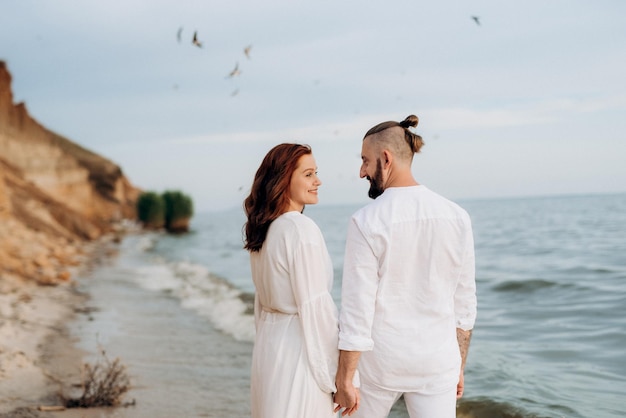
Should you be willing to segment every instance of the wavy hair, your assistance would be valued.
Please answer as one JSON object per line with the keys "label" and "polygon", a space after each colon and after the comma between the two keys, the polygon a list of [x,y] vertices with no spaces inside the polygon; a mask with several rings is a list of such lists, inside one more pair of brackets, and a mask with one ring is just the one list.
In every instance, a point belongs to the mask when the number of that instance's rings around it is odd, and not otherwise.
{"label": "wavy hair", "polygon": [[253,252],[259,251],[265,241],[270,224],[285,211],[289,204],[290,194],[290,184],[292,175],[296,168],[300,157],[312,153],[311,148],[307,145],[284,143],[276,146],[269,151],[263,160],[255,175],[250,194],[244,201],[244,211],[246,215],[244,249]]}

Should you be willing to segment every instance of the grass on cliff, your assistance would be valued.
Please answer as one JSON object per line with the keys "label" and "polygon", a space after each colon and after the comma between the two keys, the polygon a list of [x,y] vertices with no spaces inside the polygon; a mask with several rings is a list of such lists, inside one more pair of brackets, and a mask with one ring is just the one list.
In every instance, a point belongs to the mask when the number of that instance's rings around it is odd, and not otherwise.
{"label": "grass on cliff", "polygon": [[82,381],[79,386],[82,391],[81,395],[76,397],[68,397],[61,393],[61,398],[65,407],[70,408],[85,408],[96,407],[117,406],[124,405],[122,402],[123,395],[130,390],[130,380],[125,367],[118,358],[112,361],[107,358],[103,349],[101,359],[94,364],[84,364],[82,374]]}

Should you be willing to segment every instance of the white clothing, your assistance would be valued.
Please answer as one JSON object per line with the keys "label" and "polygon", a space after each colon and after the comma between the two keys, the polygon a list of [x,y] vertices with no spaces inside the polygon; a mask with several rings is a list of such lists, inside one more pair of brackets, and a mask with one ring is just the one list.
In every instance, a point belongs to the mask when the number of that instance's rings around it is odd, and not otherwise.
{"label": "white clothing", "polygon": [[260,251],[250,253],[252,276],[256,288],[255,303],[255,319],[256,331],[251,374],[251,409],[253,418],[270,418],[293,417],[327,418],[334,417],[332,395],[335,390],[335,377],[338,360],[338,318],[337,309],[330,294],[333,278],[332,264],[321,231],[312,220],[298,212],[287,212],[271,223],[264,243]]}
{"label": "white clothing", "polygon": [[354,214],[348,228],[343,273],[339,344],[341,350],[362,352],[358,367],[363,383],[391,391],[436,394],[447,392],[458,383],[461,359],[455,328],[469,330],[473,328],[476,316],[475,274],[473,237],[470,219],[465,210],[423,186],[387,188],[377,199]]}
{"label": "white clothing", "polygon": [[451,388],[447,391],[436,395],[425,395],[418,392],[403,392],[390,391],[362,382],[360,390],[360,407],[350,418],[388,418],[391,409],[398,399],[403,396],[410,418],[456,418],[456,386]]}

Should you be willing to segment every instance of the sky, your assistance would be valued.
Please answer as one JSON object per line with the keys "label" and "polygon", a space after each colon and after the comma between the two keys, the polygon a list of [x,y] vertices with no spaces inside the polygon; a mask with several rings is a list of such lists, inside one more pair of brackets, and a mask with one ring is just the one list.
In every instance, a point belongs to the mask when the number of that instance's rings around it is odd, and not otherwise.
{"label": "sky", "polygon": [[[188,1],[0,0],[0,56],[12,74],[14,102],[25,102],[30,114],[47,128],[119,164],[133,185],[149,191],[181,190],[192,197],[197,212],[240,207],[264,154],[282,141],[311,145],[322,181],[320,204],[367,204],[367,181],[359,178],[361,141],[366,130],[385,120],[401,121],[411,113],[421,118],[416,131],[426,144],[413,160],[413,173],[418,181],[452,200],[465,199],[626,192],[626,2],[619,0],[436,1],[402,0],[368,1],[292,0]],[[194,31],[203,47],[191,44]],[[237,64],[240,74],[228,77]]]}

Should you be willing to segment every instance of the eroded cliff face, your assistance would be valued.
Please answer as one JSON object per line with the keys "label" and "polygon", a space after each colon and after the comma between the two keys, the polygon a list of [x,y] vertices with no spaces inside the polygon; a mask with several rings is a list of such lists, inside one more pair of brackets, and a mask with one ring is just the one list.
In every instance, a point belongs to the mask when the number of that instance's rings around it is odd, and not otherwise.
{"label": "eroded cliff face", "polygon": [[94,239],[109,231],[114,222],[126,218],[135,219],[135,203],[140,191],[131,184],[116,164],[45,128],[29,115],[24,104],[14,104],[11,88],[11,77],[4,63],[0,61],[0,273],[11,273],[45,283],[51,283],[69,278],[67,266],[77,264],[82,241]]}

